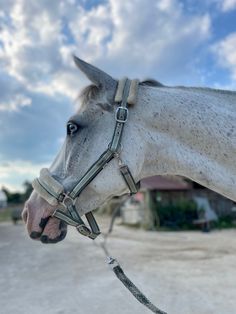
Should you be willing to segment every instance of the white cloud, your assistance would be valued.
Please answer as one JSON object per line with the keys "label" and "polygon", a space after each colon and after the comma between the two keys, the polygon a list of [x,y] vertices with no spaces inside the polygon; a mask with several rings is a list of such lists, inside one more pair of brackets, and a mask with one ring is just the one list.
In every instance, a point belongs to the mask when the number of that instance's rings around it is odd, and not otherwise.
{"label": "white cloud", "polygon": [[[2,69],[22,84],[27,91],[47,94],[53,97],[62,94],[73,100],[77,95],[83,81],[72,63],[71,54],[75,53],[86,60],[97,64],[112,72],[117,76],[124,75],[156,75],[156,71],[161,74],[172,75],[183,72],[192,61],[193,54],[196,48],[209,38],[211,24],[209,15],[188,15],[184,13],[182,5],[176,0],[168,0],[150,1],[148,5],[144,0],[122,1],[111,0],[86,10],[79,2],[65,0],[53,1],[35,1],[19,0],[17,1],[3,1],[0,19],[0,64]],[[10,103],[15,103],[13,98]]]}
{"label": "white cloud", "polygon": [[221,7],[224,12],[230,11],[236,9],[236,0],[222,0],[221,3]]}
{"label": "white cloud", "polygon": [[236,81],[236,49],[235,51],[236,43],[236,32],[229,35],[225,38],[214,45],[212,49],[216,56],[218,61],[219,65],[229,70],[231,74],[234,81]]}
{"label": "white cloud", "polygon": [[42,93],[55,97],[59,94],[66,96],[72,100],[76,100],[75,99],[78,95],[79,86],[78,81],[78,72],[76,75],[74,72],[65,70],[63,71],[58,70],[54,75],[53,74],[49,83],[43,81],[39,81],[38,83],[33,84],[27,87],[31,90],[35,92]]}
{"label": "white cloud", "polygon": [[[131,71],[135,68],[141,72],[146,70],[150,71],[153,66],[162,68],[162,65],[168,63],[178,65],[185,59],[184,64],[192,57],[191,53],[195,48],[209,37],[210,33],[210,19],[209,15],[186,16],[183,12],[182,7],[178,1],[172,0],[151,1],[148,6],[145,1],[138,0],[122,2],[111,0],[107,3],[99,6],[88,12],[79,7],[77,18],[71,21],[69,25],[80,49],[80,53],[90,61],[97,60],[102,63],[107,64],[111,67],[119,72],[119,68],[125,67],[127,71]],[[182,60],[177,60],[182,53]]]}
{"label": "white cloud", "polygon": [[33,164],[32,162],[28,161],[17,160],[17,161],[12,162],[14,161],[5,162],[0,164],[0,187],[4,186],[10,189],[11,191],[22,190],[22,183],[27,180],[30,181],[32,180],[39,175],[39,172],[42,167],[48,166],[49,165],[41,164]]}
{"label": "white cloud", "polygon": [[12,95],[10,99],[6,102],[2,102],[0,99],[0,111],[15,111],[19,109],[21,107],[27,106],[31,105],[32,100],[28,97],[27,97],[22,94],[14,94],[16,95]]}
{"label": "white cloud", "polygon": [[[58,84],[58,88],[56,88],[55,80],[56,74],[60,71],[65,70],[60,53],[60,49],[63,45],[62,24],[62,20],[60,14],[60,2],[52,4],[45,1],[35,2],[29,2],[25,0],[13,2],[9,15],[10,23],[3,19],[0,29],[0,34],[2,45],[0,52],[0,62],[5,72],[14,77],[20,82],[29,90],[35,92],[41,87],[41,92],[48,94],[49,87],[52,83],[52,90],[49,94],[58,93],[62,93],[66,90],[66,96],[74,97],[74,89],[70,90],[70,86],[66,86],[62,90],[63,84]],[[60,75],[59,82],[61,82],[62,75]],[[42,86],[46,86],[44,91]]]}
{"label": "white cloud", "polygon": [[14,77],[0,73],[0,84],[1,88],[0,99],[0,111],[16,111],[23,107],[31,105],[32,101],[31,97],[27,93],[23,84],[17,81]]}
{"label": "white cloud", "polygon": [[32,162],[28,161],[17,160],[15,161],[4,162],[1,166],[0,164],[0,179],[3,178],[9,177],[11,174],[12,173],[16,173],[21,175],[25,175],[34,176],[38,175],[39,171],[45,165],[39,164],[41,165],[36,164],[32,164]]}

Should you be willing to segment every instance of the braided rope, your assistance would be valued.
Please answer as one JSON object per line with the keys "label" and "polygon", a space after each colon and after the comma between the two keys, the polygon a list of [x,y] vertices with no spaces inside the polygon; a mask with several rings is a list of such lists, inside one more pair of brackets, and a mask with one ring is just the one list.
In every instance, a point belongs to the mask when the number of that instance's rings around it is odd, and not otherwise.
{"label": "braided rope", "polygon": [[108,237],[112,232],[115,220],[118,214],[120,207],[124,204],[127,199],[127,197],[123,202],[116,207],[114,211],[111,219],[109,228],[107,233],[100,236],[100,237],[103,236],[103,241],[99,244],[95,239],[94,243],[100,247],[103,251],[105,255],[108,259],[108,263],[115,275],[137,300],[151,311],[154,313],[159,314],[167,314],[167,313],[161,310],[154,305],[137,287],[127,276],[119,264],[116,259],[112,258],[109,253],[109,251],[107,247],[107,241]]}
{"label": "braided rope", "polygon": [[117,262],[116,260],[111,258],[110,262],[109,260],[109,265],[111,265],[113,271],[117,277],[123,284],[132,294],[139,302],[145,306],[151,311],[154,313],[159,314],[168,314],[158,308],[141,292],[137,287],[126,275],[121,267]]}

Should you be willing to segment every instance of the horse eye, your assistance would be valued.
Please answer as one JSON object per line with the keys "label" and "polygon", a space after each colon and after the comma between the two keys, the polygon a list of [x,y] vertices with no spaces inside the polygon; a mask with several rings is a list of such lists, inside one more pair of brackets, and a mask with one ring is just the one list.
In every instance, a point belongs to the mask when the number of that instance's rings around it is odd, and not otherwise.
{"label": "horse eye", "polygon": [[78,128],[77,124],[76,124],[72,122],[68,122],[67,127],[67,134],[69,135],[73,135],[77,132]]}

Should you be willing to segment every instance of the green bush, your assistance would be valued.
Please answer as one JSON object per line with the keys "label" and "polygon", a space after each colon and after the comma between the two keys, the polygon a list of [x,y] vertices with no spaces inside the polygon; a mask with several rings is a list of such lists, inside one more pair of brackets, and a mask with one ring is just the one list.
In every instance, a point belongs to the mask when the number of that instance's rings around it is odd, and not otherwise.
{"label": "green bush", "polygon": [[27,181],[23,182],[24,190],[21,194],[21,192],[12,192],[8,190],[9,189],[3,187],[2,189],[5,194],[6,194],[8,203],[11,204],[20,204],[26,201],[29,197],[33,189],[31,183]]}
{"label": "green bush", "polygon": [[219,228],[217,229],[230,228],[234,228],[236,227],[235,220],[232,216],[228,215],[226,215],[219,217],[219,218],[217,222],[214,222],[214,227]]}
{"label": "green bush", "polygon": [[1,209],[0,212],[0,222],[6,221],[10,221],[11,219],[11,210],[10,212],[9,208],[4,208],[6,209]]}
{"label": "green bush", "polygon": [[177,202],[165,204],[159,203],[156,208],[160,221],[160,227],[166,227],[178,230],[179,229],[195,229],[196,227],[192,224],[193,220],[197,219],[198,218],[197,211],[197,206],[194,201],[193,201],[182,199],[180,200],[175,201]]}

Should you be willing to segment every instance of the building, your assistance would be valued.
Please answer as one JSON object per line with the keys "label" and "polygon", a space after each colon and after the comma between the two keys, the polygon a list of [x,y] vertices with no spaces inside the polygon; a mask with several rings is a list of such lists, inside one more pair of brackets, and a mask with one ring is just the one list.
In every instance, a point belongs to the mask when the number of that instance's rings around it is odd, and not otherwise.
{"label": "building", "polygon": [[191,181],[181,177],[175,176],[154,176],[146,178],[141,181],[141,187],[140,191],[130,199],[127,202],[122,208],[122,221],[127,224],[134,225],[138,225],[146,229],[154,229],[160,226],[178,227],[182,224],[190,225],[194,224],[207,223],[217,220],[219,216],[232,214],[232,201],[228,200],[222,196]]}
{"label": "building", "polygon": [[7,205],[7,197],[5,193],[1,190],[0,191],[0,209],[3,208],[5,208]]}
{"label": "building", "polygon": [[186,198],[188,193],[192,190],[192,183],[184,180],[183,178],[175,176],[153,176],[141,180],[140,192],[139,192],[127,201],[127,202],[122,208],[122,219],[123,223],[131,225],[139,225],[146,229],[154,229],[160,223],[159,218],[157,212],[153,207],[158,207],[158,204],[162,204],[168,202],[174,202],[178,199],[182,198]]}

